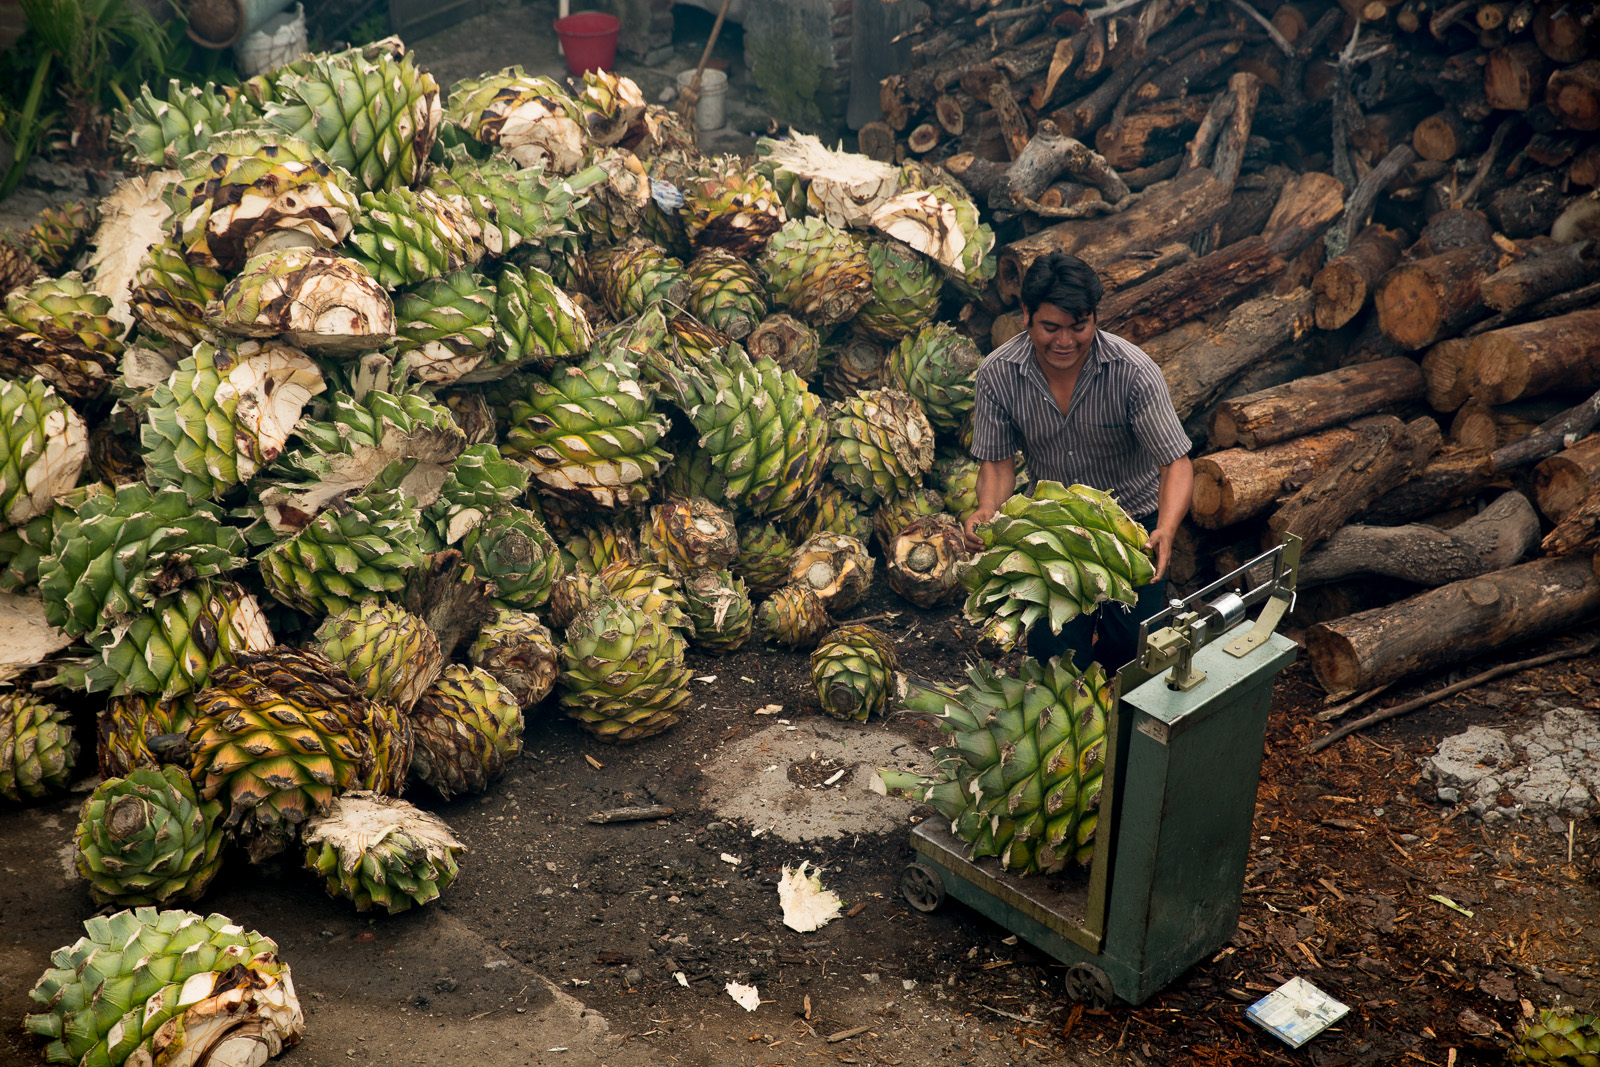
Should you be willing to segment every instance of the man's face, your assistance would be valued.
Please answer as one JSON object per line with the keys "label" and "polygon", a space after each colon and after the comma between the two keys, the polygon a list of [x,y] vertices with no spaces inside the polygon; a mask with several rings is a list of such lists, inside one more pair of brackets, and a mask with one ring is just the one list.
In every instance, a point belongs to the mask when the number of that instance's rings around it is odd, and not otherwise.
{"label": "man's face", "polygon": [[1069,371],[1080,365],[1089,352],[1097,329],[1096,315],[1092,312],[1081,318],[1076,318],[1052,304],[1044,303],[1028,316],[1027,329],[1038,359],[1048,370]]}

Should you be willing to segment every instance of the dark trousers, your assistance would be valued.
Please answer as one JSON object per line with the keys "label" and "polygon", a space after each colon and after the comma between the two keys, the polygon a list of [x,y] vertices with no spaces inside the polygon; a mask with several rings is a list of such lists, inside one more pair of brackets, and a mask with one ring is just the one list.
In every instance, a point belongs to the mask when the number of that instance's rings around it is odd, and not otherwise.
{"label": "dark trousers", "polygon": [[1078,616],[1064,625],[1059,635],[1051,632],[1046,622],[1037,623],[1028,633],[1028,654],[1041,662],[1071,652],[1074,666],[1081,672],[1096,660],[1112,675],[1135,657],[1140,624],[1166,607],[1166,583],[1164,579],[1136,588],[1138,600],[1132,609],[1116,601],[1103,602],[1096,611]]}

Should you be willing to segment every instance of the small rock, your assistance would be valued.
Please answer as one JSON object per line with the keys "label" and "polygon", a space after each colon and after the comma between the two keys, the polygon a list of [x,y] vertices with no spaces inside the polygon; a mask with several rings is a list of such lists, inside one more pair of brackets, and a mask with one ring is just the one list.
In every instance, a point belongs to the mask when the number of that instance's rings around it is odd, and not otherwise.
{"label": "small rock", "polygon": [[626,985],[632,987],[638,984],[642,979],[642,971],[637,967],[627,967],[623,973],[623,978]]}
{"label": "small rock", "polygon": [[877,985],[881,980],[881,976],[877,973],[862,974],[863,980],[870,985]]}
{"label": "small rock", "polygon": [[1418,843],[1421,839],[1418,835],[1409,833],[1399,835],[1398,840],[1403,844],[1408,845]]}
{"label": "small rock", "polygon": [[1500,809],[1482,811],[1481,817],[1485,825],[1496,825],[1503,821],[1505,817]]}
{"label": "small rock", "polygon": [[1568,831],[1568,825],[1567,821],[1558,816],[1552,815],[1546,818],[1546,826],[1553,832],[1564,837]]}
{"label": "small rock", "polygon": [[1482,992],[1497,999],[1509,1001],[1515,1001],[1518,996],[1515,985],[1509,977],[1499,973],[1492,973],[1486,975],[1479,980],[1479,987]]}
{"label": "small rock", "polygon": [[511,966],[511,961],[507,960],[495,960],[484,963],[483,969],[488,970],[494,970],[503,969]]}
{"label": "small rock", "polygon": [[1495,1021],[1486,1018],[1469,1009],[1463,1009],[1458,1016],[1457,1023],[1464,1032],[1477,1037],[1490,1037],[1501,1028]]}
{"label": "small rock", "polygon": [[678,97],[678,92],[675,86],[667,86],[662,89],[658,96],[658,102],[663,105],[671,104]]}
{"label": "small rock", "polygon": [[458,987],[458,981],[452,977],[443,977],[436,980],[435,985],[436,992],[447,993],[455,991]]}
{"label": "small rock", "polygon": [[1437,797],[1439,801],[1443,803],[1454,804],[1459,802],[1460,798],[1460,792],[1457,788],[1451,787],[1440,787],[1437,791]]}

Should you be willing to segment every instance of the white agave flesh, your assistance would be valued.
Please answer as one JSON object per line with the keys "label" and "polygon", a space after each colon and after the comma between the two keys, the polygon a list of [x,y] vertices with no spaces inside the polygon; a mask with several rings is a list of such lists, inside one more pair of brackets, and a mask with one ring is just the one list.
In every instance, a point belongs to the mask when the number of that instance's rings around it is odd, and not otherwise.
{"label": "white agave flesh", "polygon": [[326,815],[313,817],[305,823],[304,840],[309,845],[330,844],[339,852],[341,868],[347,873],[355,870],[363,858],[397,833],[404,833],[414,849],[422,849],[429,857],[440,858],[466,849],[445,821],[403,800],[367,791],[352,791],[336,797]]}
{"label": "white agave flesh", "polygon": [[216,388],[216,404],[225,411],[233,400],[239,480],[248,481],[259,469],[280,456],[305,404],[326,387],[319,367],[303,353],[287,345],[270,342],[263,344],[248,342],[240,346],[237,353],[245,358],[230,369],[226,379]]}
{"label": "white agave flesh", "polygon": [[101,222],[91,241],[94,250],[84,272],[93,277],[93,288],[111,299],[110,318],[126,327],[134,326],[134,320],[130,309],[131,292],[146,252],[167,237],[167,227],[172,211],[165,198],[168,188],[183,177],[177,170],[163,170],[121,181],[99,205]]}
{"label": "white agave flesh", "polygon": [[[234,961],[225,951],[216,970],[199,973],[184,983],[176,999],[186,1009],[159,1027],[149,1045],[137,1047],[123,1064],[127,1067],[258,1067],[299,1041],[306,1026],[287,963],[275,979],[250,968],[229,976],[228,972]],[[158,993],[146,1002],[146,1016],[159,1012]],[[214,992],[227,976],[230,984],[220,992]]]}
{"label": "white agave flesh", "polygon": [[82,467],[88,456],[88,438],[86,425],[76,411],[68,407],[60,407],[48,413],[43,421],[43,452],[28,467],[24,475],[22,491],[17,494],[6,513],[6,521],[13,526],[25,523],[49,511],[56,496],[73,488],[77,483]]}
{"label": "white agave flesh", "polygon": [[882,203],[871,214],[871,224],[876,230],[899,240],[947,267],[962,270],[962,256],[969,239],[958,224],[956,206],[926,190],[915,190],[899,194]]}

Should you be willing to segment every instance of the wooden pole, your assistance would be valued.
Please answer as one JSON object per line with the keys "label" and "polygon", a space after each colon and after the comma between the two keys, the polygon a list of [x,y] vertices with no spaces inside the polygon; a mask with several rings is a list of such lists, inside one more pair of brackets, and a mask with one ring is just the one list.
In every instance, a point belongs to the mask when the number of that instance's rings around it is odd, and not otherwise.
{"label": "wooden pole", "polygon": [[679,101],[679,110],[688,129],[698,145],[699,137],[695,112],[699,97],[702,76],[724,23],[727,12],[731,4],[731,0],[723,0],[690,84],[681,91]]}

